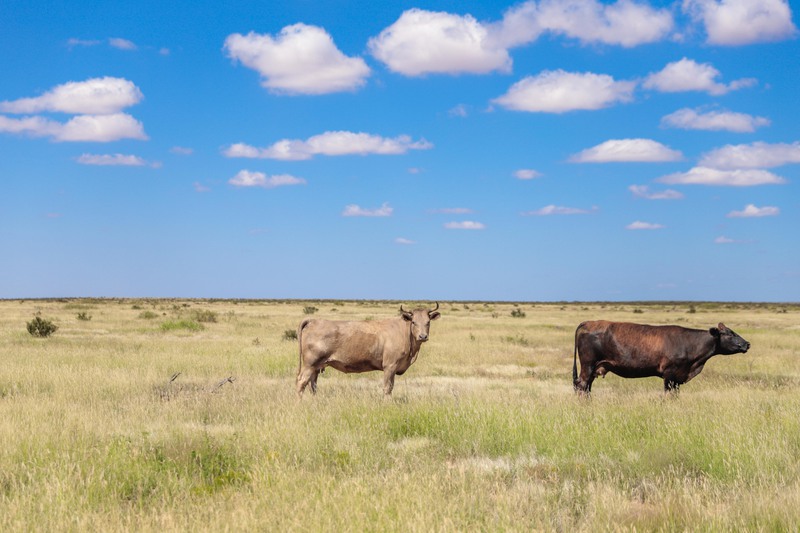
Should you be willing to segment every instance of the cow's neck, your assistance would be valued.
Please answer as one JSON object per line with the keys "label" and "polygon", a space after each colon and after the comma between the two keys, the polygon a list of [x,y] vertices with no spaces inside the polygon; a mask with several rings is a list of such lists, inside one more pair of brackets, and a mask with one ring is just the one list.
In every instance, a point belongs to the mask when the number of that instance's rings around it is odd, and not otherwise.
{"label": "cow's neck", "polygon": [[704,340],[698,354],[692,362],[690,370],[689,380],[699,374],[706,362],[712,357],[720,353],[718,340],[709,334],[710,339],[704,339]]}

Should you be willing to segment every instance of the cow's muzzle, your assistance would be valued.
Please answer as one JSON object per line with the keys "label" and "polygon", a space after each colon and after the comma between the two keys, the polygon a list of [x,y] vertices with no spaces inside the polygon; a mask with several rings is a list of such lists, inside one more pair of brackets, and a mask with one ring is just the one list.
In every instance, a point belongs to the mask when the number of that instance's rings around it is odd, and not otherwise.
{"label": "cow's muzzle", "polygon": [[418,340],[422,342],[424,342],[428,340],[428,335],[426,334],[422,334],[418,335]]}

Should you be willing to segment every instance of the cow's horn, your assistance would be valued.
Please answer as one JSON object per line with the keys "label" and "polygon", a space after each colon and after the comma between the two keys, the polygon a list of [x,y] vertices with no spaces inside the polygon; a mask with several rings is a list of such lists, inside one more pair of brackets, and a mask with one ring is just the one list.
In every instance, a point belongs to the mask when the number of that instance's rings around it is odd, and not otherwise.
{"label": "cow's horn", "polygon": [[436,307],[430,310],[429,309],[429,313],[436,312],[434,311],[438,310],[439,306],[438,302],[435,303]]}
{"label": "cow's horn", "polygon": [[402,303],[400,307],[401,314],[405,314],[407,313],[403,308]]}

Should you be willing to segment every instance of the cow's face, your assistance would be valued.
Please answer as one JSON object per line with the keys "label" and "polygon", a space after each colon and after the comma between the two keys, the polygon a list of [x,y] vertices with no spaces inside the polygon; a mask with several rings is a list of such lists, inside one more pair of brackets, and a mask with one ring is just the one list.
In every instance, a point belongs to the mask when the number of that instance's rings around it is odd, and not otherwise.
{"label": "cow's face", "polygon": [[421,342],[427,341],[429,337],[430,322],[439,318],[440,313],[436,311],[438,305],[432,310],[422,308],[418,308],[412,311],[404,311],[401,305],[401,312],[403,320],[410,322],[411,328],[411,334],[413,338]]}
{"label": "cow's face", "polygon": [[744,339],[722,323],[719,323],[717,328],[712,328],[709,330],[712,335],[717,338],[717,342],[719,347],[719,353],[726,355],[741,353],[746,353],[750,347],[750,343]]}

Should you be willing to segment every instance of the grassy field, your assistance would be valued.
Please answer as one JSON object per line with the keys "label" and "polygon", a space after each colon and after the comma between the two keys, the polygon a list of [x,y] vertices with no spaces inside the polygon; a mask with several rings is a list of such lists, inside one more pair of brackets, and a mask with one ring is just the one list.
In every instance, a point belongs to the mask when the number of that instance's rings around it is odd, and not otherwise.
{"label": "grassy field", "polygon": [[[617,304],[444,303],[416,363],[396,381],[393,401],[382,400],[381,373],[346,375],[330,369],[320,377],[318,395],[295,399],[294,379],[298,364],[296,341],[284,339],[314,307],[316,317],[373,320],[396,315],[400,302],[137,300],[0,300],[0,531],[672,531],[798,531],[800,520],[800,307],[789,305],[655,303]],[[722,321],[753,344],[748,354],[713,358],[698,377],[682,387],[680,395],[665,397],[660,379],[625,380],[612,375],[596,380],[590,401],[573,395],[571,379],[574,329],[580,321],[597,318],[707,328]],[[33,338],[25,328],[37,312],[60,327],[50,338]]]}

